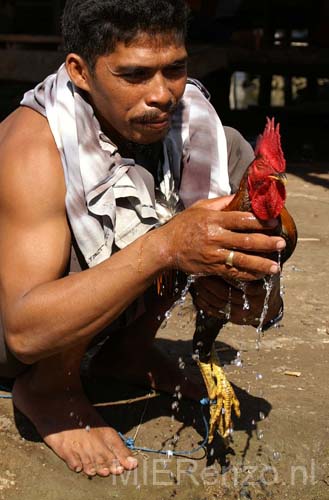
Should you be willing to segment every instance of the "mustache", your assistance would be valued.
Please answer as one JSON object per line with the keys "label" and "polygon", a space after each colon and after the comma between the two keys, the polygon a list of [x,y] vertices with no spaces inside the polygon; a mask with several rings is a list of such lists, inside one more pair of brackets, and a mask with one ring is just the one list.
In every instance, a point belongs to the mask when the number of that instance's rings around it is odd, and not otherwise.
{"label": "mustache", "polygon": [[162,117],[164,113],[171,115],[175,112],[178,106],[178,105],[177,101],[172,100],[168,105],[160,110],[156,110],[156,109],[148,111],[141,115],[134,117],[131,121],[134,123],[138,123],[143,124],[158,121]]}

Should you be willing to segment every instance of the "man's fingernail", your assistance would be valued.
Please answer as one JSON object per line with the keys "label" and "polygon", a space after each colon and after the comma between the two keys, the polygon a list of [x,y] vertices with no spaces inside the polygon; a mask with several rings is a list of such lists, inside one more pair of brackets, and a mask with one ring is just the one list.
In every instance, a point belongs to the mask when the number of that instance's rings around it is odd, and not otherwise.
{"label": "man's fingernail", "polygon": [[135,458],[131,457],[129,457],[128,456],[127,461],[130,462],[131,466],[135,466],[133,467],[137,466],[138,462]]}
{"label": "man's fingernail", "polygon": [[279,266],[275,264],[276,265],[272,265],[270,269],[270,273],[273,274],[278,274],[276,273],[280,272],[280,268]]}
{"label": "man's fingernail", "polygon": [[285,248],[286,247],[286,243],[285,240],[281,240],[277,242],[276,248],[279,250],[281,250]]}

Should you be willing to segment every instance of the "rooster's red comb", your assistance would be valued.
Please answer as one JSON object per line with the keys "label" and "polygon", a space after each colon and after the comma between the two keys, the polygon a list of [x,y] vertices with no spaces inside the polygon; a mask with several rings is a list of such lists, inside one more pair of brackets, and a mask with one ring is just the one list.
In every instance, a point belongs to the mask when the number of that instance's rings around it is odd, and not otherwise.
{"label": "rooster's red comb", "polygon": [[280,127],[280,123],[275,126],[275,122],[274,118],[270,119],[267,116],[267,123],[264,130],[263,134],[259,136],[256,146],[255,151],[256,158],[258,155],[262,156],[265,160],[271,164],[276,171],[281,173],[285,171],[286,166],[286,162],[284,156],[281,146]]}

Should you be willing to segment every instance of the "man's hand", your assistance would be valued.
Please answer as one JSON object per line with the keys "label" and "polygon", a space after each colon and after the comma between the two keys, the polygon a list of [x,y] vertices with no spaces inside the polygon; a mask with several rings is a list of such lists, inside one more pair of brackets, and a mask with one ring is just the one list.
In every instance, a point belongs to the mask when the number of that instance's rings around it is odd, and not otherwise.
{"label": "man's hand", "polygon": [[[158,230],[164,234],[162,240],[165,249],[164,253],[167,257],[168,267],[179,269],[189,274],[219,275],[230,280],[237,279],[246,281],[257,280],[267,275],[278,274],[280,269],[276,261],[259,256],[273,253],[286,247],[283,238],[260,234],[274,229],[278,222],[274,221],[260,222],[253,214],[246,212],[226,212],[222,211],[231,200],[232,196],[210,200],[201,200],[175,217],[167,224]],[[226,266],[225,262],[231,250],[234,250],[234,256],[233,267]]]}
{"label": "man's hand", "polygon": [[[229,283],[217,276],[210,276],[197,279],[193,286],[193,295],[194,303],[199,310],[203,310],[208,315],[222,318],[228,311],[228,305],[230,302],[230,322],[237,324],[245,324],[252,325],[257,327],[262,313],[266,292],[263,281],[256,281],[245,283],[243,291],[235,285]],[[282,304],[282,300],[280,294],[280,279],[278,275],[272,278],[273,285],[269,299],[268,310],[264,323],[266,323],[277,316]],[[250,309],[242,309],[246,300]],[[245,293],[246,299],[243,297]]]}

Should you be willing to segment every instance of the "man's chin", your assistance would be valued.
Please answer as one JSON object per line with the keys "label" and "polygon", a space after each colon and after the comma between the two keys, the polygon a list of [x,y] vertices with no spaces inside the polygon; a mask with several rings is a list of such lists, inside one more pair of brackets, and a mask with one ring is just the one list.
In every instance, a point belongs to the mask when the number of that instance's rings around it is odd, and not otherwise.
{"label": "man's chin", "polygon": [[131,135],[130,141],[142,145],[146,145],[154,143],[159,141],[165,138],[170,128],[170,120],[160,123],[146,123],[135,125]]}

